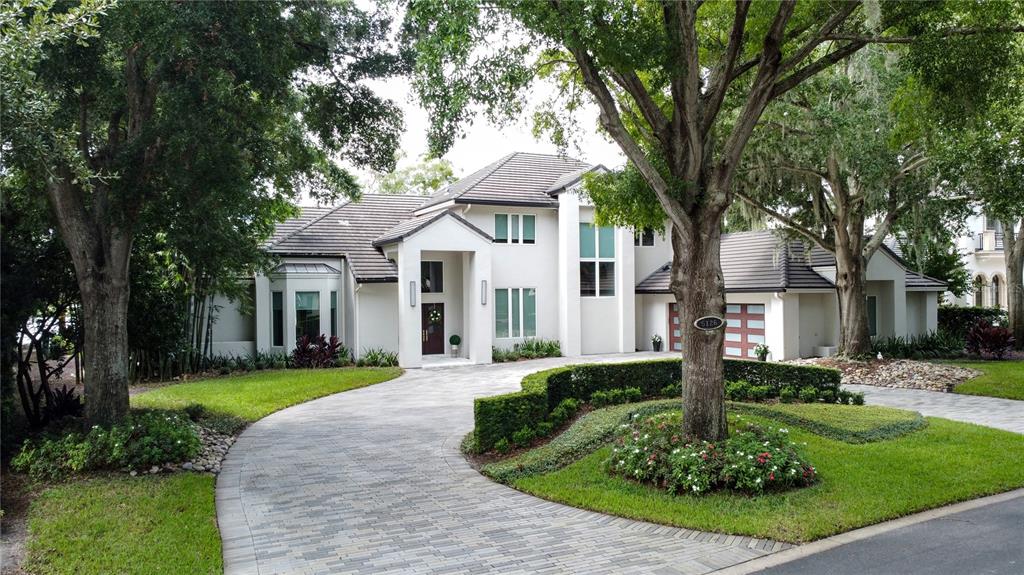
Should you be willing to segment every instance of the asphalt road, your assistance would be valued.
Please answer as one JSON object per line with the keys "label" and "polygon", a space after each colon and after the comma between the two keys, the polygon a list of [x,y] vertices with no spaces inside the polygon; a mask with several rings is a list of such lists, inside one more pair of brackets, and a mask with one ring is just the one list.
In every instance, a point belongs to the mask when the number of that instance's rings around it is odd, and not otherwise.
{"label": "asphalt road", "polygon": [[927,521],[844,545],[756,573],[765,575],[888,575],[920,574],[937,575],[1021,575],[1024,571],[1024,496],[1013,499]]}

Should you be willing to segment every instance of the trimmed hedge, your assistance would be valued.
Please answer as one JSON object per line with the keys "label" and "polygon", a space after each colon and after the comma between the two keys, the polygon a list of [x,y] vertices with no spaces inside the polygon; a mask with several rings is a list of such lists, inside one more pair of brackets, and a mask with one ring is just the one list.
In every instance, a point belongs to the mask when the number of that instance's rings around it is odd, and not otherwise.
{"label": "trimmed hedge", "polygon": [[[659,397],[663,388],[679,382],[681,378],[681,360],[672,359],[608,364],[589,364],[566,366],[530,374],[523,379],[521,392],[476,399],[474,407],[476,440],[479,451],[490,450],[499,440],[508,438],[523,427],[535,427],[564,399],[570,398],[587,403],[595,392],[638,387],[643,397]],[[767,362],[724,359],[724,376],[726,381],[746,380],[752,385],[770,386],[776,396],[784,386],[813,387],[820,392],[828,390],[838,392],[840,384],[840,372],[834,369]]]}
{"label": "trimmed hedge", "polygon": [[1007,325],[1007,311],[998,308],[976,307],[964,307],[943,305],[938,307],[937,318],[937,326],[939,331],[944,331],[962,339],[966,338],[968,331],[981,320],[991,324]]}

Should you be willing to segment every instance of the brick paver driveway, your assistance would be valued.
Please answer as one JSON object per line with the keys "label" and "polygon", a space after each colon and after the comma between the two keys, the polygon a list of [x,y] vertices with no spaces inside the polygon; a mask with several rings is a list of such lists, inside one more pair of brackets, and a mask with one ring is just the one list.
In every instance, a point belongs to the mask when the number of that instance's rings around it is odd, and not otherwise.
{"label": "brick paver driveway", "polygon": [[[319,399],[275,413],[249,427],[230,450],[217,484],[217,509],[227,573],[574,573],[705,573],[780,549],[783,545],[770,541],[696,532],[615,518],[547,502],[489,481],[470,468],[458,452],[459,441],[472,427],[472,398],[515,390],[526,373],[570,362],[561,358],[511,364],[410,371],[395,380]],[[641,354],[585,358],[587,362],[643,359]]]}
{"label": "brick paver driveway", "polygon": [[933,416],[991,427],[1024,434],[1024,401],[921,390],[876,387],[863,385],[843,385],[846,389],[865,393],[866,404],[888,406],[917,411],[926,416]]}

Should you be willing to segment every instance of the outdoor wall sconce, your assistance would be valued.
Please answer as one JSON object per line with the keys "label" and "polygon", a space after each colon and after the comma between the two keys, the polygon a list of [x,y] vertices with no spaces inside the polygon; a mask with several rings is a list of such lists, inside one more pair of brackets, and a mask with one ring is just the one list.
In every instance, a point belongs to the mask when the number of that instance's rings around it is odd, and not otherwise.
{"label": "outdoor wall sconce", "polygon": [[487,302],[487,296],[488,292],[487,285],[487,280],[481,280],[481,304],[486,306]]}
{"label": "outdoor wall sconce", "polygon": [[416,307],[416,302],[417,282],[413,280],[409,282],[409,299],[411,307]]}

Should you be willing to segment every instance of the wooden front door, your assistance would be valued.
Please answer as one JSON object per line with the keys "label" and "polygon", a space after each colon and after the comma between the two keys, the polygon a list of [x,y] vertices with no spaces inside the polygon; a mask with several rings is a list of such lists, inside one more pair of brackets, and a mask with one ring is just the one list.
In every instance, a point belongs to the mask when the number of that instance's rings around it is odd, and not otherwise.
{"label": "wooden front door", "polygon": [[422,355],[435,355],[444,353],[444,303],[424,303],[421,305],[422,311],[422,328],[421,332],[422,350]]}

